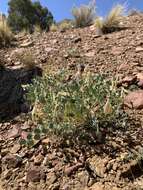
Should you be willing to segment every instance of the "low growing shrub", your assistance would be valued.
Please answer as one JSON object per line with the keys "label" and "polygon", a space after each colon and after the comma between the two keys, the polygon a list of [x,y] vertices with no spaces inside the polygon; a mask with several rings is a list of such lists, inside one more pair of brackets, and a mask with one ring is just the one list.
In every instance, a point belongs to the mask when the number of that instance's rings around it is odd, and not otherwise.
{"label": "low growing shrub", "polygon": [[74,7],[72,10],[72,14],[74,18],[74,23],[76,27],[84,27],[92,25],[94,21],[95,17],[95,3],[89,3],[89,5],[82,5],[79,7]]}
{"label": "low growing shrub", "polygon": [[113,7],[105,19],[99,18],[101,17],[96,18],[95,23],[95,25],[99,33],[104,34],[113,32],[119,29],[120,29],[120,21],[123,16],[123,14],[125,11],[125,6],[121,5],[115,5],[117,6]]}
{"label": "low growing shrub", "polygon": [[80,134],[84,133],[85,128],[89,129],[93,129],[98,132],[100,128],[113,127],[114,129],[115,125],[114,120],[119,112],[121,100],[121,92],[116,89],[116,85],[115,81],[110,80],[106,79],[103,75],[94,75],[88,74],[78,79],[73,79],[70,81],[65,81],[67,74],[63,71],[54,75],[46,75],[33,81],[33,84],[30,85],[28,89],[29,92],[27,96],[29,101],[33,104],[33,109],[31,115],[32,119],[37,123],[38,127],[33,134],[35,139],[40,138],[42,134],[44,135],[45,133],[52,134],[62,137],[67,137],[74,134]]}

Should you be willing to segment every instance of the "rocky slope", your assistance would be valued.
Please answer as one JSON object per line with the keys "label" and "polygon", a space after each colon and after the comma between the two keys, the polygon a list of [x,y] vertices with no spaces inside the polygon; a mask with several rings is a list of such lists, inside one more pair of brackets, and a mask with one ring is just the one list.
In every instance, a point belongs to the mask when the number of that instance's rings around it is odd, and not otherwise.
{"label": "rocky slope", "polygon": [[[6,66],[12,69],[17,69],[22,67],[17,55],[22,55],[25,50],[29,50],[35,57],[37,66],[49,70],[57,70],[63,68],[67,68],[72,73],[76,72],[76,64],[84,64],[88,70],[98,73],[101,72],[108,73],[110,77],[118,77],[118,85],[127,88],[128,95],[125,99],[126,111],[135,122],[128,125],[123,129],[116,130],[107,134],[106,143],[90,144],[86,142],[79,144],[73,143],[72,148],[65,144],[60,144],[57,139],[45,138],[35,144],[31,150],[20,145],[19,140],[20,136],[26,136],[31,128],[35,127],[33,123],[28,120],[27,114],[23,114],[7,122],[0,124],[1,130],[0,129],[1,171],[1,180],[3,188],[9,190],[42,189],[57,190],[55,189],[68,190],[122,190],[142,189],[143,185],[143,174],[142,170],[143,162],[141,157],[142,153],[142,148],[143,138],[142,139],[143,89],[143,14],[135,14],[124,18],[122,22],[124,29],[120,31],[111,34],[100,36],[96,35],[96,30],[93,26],[82,29],[75,29],[64,32],[52,32],[40,34],[36,34],[29,36],[17,36],[17,40],[15,47],[0,50],[0,55],[4,61]],[[137,155],[135,160],[133,155]],[[136,92],[130,93],[131,90]]]}

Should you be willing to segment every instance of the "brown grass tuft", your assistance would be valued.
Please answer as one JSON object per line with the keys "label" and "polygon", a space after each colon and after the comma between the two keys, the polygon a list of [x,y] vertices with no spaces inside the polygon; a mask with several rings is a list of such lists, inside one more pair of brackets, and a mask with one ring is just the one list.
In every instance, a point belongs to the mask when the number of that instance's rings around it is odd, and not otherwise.
{"label": "brown grass tuft", "polygon": [[2,47],[10,45],[12,40],[13,40],[14,37],[10,28],[7,23],[7,22],[6,18],[0,15],[0,47]]}

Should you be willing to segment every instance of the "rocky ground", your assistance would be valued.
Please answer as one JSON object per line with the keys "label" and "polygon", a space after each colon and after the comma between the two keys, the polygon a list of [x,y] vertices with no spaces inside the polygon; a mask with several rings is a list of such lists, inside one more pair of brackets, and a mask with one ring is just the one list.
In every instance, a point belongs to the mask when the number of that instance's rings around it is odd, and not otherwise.
{"label": "rocky ground", "polygon": [[[93,143],[85,142],[78,142],[74,138],[72,146],[67,142],[61,142],[54,137],[47,137],[36,142],[32,148],[30,149],[19,144],[20,137],[25,137],[31,129],[35,128],[35,124],[29,120],[28,113],[23,113],[7,121],[0,124],[0,160],[1,186],[3,190],[37,190],[41,189],[46,190],[112,190],[139,190],[143,189],[143,162],[142,158],[143,152],[143,130],[142,126],[143,118],[143,48],[143,14],[137,13],[124,18],[122,22],[123,28],[122,30],[111,34],[100,36],[97,35],[94,26],[89,27],[82,29],[74,29],[64,32],[53,32],[31,35],[16,35],[17,41],[14,42],[13,47],[0,50],[0,55],[1,59],[17,78],[20,84],[26,79],[30,80],[34,76],[33,72],[29,74],[29,70],[23,71],[23,66],[19,59],[19,55],[22,56],[23,52],[29,50],[34,56],[36,61],[36,65],[40,67],[45,71],[55,71],[62,68],[67,68],[72,75],[76,71],[76,64],[84,64],[87,69],[98,74],[100,72],[109,74],[109,76],[118,78],[118,84],[119,88],[123,86],[126,90],[127,95],[124,101],[125,109],[131,120],[124,128],[119,128],[115,130],[106,132],[106,137],[104,142],[97,142]],[[26,112],[23,107],[23,103],[20,103],[20,111]],[[19,84],[15,83],[14,88]],[[3,103],[7,101],[4,98]]]}

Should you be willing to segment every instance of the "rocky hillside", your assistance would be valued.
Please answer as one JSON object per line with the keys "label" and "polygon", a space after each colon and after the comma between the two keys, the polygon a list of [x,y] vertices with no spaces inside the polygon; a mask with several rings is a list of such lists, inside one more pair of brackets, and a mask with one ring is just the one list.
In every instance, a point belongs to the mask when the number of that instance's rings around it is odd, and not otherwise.
{"label": "rocky hillside", "polygon": [[105,143],[89,144],[85,142],[85,144],[73,144],[72,148],[65,144],[60,145],[56,139],[45,138],[35,144],[32,149],[19,145],[19,138],[22,136],[27,136],[28,132],[36,126],[28,118],[28,114],[22,114],[6,122],[0,124],[1,128],[0,133],[0,147],[1,153],[0,157],[1,175],[1,185],[4,190],[23,190],[27,189],[32,190],[46,189],[51,190],[119,190],[141,190],[143,187],[143,165],[142,156],[143,146],[142,130],[143,86],[143,14],[139,13],[124,18],[122,22],[123,28],[122,30],[107,35],[99,36],[96,34],[96,30],[94,26],[81,29],[74,29],[64,32],[53,32],[29,35],[17,35],[13,47],[0,50],[0,56],[6,67],[13,71],[23,68],[18,55],[22,56],[24,51],[30,51],[36,61],[36,65],[40,67],[44,70],[53,71],[57,71],[58,69],[67,68],[71,74],[75,73],[78,64],[83,64],[87,70],[97,73],[107,73],[110,77],[114,77],[118,78],[118,84],[119,88],[123,86],[128,94],[125,98],[124,103],[126,112],[135,120],[123,129],[113,131],[107,135]]}

